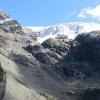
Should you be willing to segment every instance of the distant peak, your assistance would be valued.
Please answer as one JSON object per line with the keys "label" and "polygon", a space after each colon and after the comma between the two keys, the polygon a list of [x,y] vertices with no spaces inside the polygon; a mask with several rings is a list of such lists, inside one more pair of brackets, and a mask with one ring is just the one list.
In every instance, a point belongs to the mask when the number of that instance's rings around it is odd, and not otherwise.
{"label": "distant peak", "polygon": [[49,38],[54,38],[58,36],[67,37],[69,39],[73,39],[78,35],[82,33],[88,33],[88,32],[100,30],[100,24],[92,22],[72,22],[68,23],[64,23],[55,25],[47,26],[48,27],[43,27],[41,31],[41,27],[30,27],[32,28],[28,27],[29,28],[33,31],[36,31],[37,33],[37,29],[39,31],[39,35],[38,42],[42,43],[44,41]]}

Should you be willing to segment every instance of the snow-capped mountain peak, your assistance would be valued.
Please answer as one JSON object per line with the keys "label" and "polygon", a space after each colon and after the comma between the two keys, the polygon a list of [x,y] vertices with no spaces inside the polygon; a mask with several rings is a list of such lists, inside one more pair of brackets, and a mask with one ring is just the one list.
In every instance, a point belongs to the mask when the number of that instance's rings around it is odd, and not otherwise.
{"label": "snow-capped mountain peak", "polygon": [[46,27],[41,27],[43,28],[39,27],[31,27],[31,28],[29,27],[27,27],[33,31],[39,32],[38,33],[39,35],[38,42],[42,43],[44,41],[49,38],[54,38],[58,36],[63,36],[69,39],[73,39],[78,35],[82,33],[87,33],[93,31],[100,30],[100,24],[91,22],[92,23],[82,22],[73,22],[75,23],[71,22],[73,23],[67,23],[55,25],[50,26]]}

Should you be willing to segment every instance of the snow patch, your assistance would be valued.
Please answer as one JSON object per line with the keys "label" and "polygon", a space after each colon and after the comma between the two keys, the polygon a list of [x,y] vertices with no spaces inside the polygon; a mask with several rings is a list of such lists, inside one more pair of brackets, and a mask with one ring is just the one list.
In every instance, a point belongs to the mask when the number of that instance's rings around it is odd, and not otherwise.
{"label": "snow patch", "polygon": [[23,28],[29,29],[34,32],[39,32],[46,28],[47,27],[40,27],[42,26],[37,27],[33,26],[35,27],[27,26]]}

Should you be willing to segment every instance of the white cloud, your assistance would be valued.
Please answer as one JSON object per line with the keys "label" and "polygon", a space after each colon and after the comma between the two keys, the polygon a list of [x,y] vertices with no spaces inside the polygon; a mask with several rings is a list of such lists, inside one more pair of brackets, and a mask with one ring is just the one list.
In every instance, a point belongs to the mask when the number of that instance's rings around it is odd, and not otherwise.
{"label": "white cloud", "polygon": [[79,18],[88,18],[89,17],[94,18],[100,21],[100,5],[97,5],[97,6],[93,8],[94,7],[88,7],[84,9],[82,9],[80,13],[78,15]]}

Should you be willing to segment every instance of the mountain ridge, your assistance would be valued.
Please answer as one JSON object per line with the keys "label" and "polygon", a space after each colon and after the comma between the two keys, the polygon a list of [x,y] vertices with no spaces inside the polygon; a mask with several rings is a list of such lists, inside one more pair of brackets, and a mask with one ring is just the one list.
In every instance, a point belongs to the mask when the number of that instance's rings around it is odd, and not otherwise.
{"label": "mountain ridge", "polygon": [[[100,30],[100,24],[91,22],[92,23],[84,22],[70,22],[72,23],[67,23],[55,25],[47,26],[48,27],[43,27],[43,29],[39,30],[38,29],[38,28],[42,28],[40,27],[36,27],[37,29],[39,34],[39,38],[38,41],[41,43],[45,40],[49,38],[54,38],[58,36],[59,35],[63,35],[67,37],[65,38],[72,39],[73,39],[78,35],[82,33],[88,33],[88,32]],[[31,31],[35,31],[33,26],[33,29],[28,27],[28,29],[33,30]],[[41,41],[39,41],[40,40],[41,38]]]}
{"label": "mountain ridge", "polygon": [[[38,26],[33,27],[35,26],[22,26],[18,21],[16,25],[15,23],[16,28],[18,24],[18,28],[19,26],[23,29],[20,31],[22,31],[28,34],[31,33],[31,35],[35,33],[36,35],[37,33],[37,41],[41,43],[47,39],[52,38],[54,38],[60,35],[62,35],[69,39],[73,39],[78,35],[82,33],[87,33],[92,31],[96,31],[100,30],[100,25],[99,23],[91,22],[74,22],[64,23],[58,24],[47,26],[43,27],[45,26],[36,27]],[[0,13],[0,24],[6,23],[10,22],[8,23],[12,23],[15,22],[16,24],[16,21],[9,17],[11,16],[7,15],[5,11],[1,10]]]}

